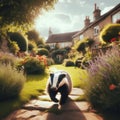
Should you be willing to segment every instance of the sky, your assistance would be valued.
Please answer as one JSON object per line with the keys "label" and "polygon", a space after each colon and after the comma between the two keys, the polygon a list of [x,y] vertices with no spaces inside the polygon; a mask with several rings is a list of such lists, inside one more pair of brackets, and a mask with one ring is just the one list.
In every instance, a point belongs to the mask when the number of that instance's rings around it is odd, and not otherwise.
{"label": "sky", "polygon": [[93,20],[93,16],[94,6],[95,2],[101,11],[101,15],[102,15],[114,7],[118,4],[120,3],[120,1],[118,0],[60,0],[54,5],[54,9],[48,11],[44,11],[36,18],[34,24],[35,22],[35,28],[40,34],[40,35],[46,39],[48,38],[49,33],[49,29],[51,29],[52,33],[55,34],[70,32],[79,31],[84,27],[84,21],[86,16],[89,16],[91,23]]}

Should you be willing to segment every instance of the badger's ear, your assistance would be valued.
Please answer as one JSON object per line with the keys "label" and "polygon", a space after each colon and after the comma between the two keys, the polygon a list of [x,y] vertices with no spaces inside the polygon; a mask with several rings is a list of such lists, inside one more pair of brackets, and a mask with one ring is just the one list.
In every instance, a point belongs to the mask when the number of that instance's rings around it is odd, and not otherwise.
{"label": "badger's ear", "polygon": [[54,75],[53,73],[50,73],[50,74],[51,79]]}

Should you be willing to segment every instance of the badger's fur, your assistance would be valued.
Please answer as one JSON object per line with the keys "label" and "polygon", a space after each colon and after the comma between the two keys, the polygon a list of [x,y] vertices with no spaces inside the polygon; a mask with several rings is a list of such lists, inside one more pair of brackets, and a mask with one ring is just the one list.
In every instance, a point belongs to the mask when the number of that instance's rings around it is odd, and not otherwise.
{"label": "badger's fur", "polygon": [[[47,91],[52,101],[57,102],[59,102],[60,105],[64,104],[66,101],[68,97],[68,96],[70,93],[72,89],[72,83],[71,78],[67,72],[63,71],[56,71],[58,72],[51,73],[49,78],[48,81],[47,87]],[[60,98],[60,102],[56,97],[56,96],[58,92],[59,92],[61,96]]]}

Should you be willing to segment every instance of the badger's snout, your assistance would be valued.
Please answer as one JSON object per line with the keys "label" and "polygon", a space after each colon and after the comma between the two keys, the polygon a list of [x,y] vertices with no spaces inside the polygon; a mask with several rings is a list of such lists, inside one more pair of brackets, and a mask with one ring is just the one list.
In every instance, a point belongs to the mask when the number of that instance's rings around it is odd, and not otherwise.
{"label": "badger's snout", "polygon": [[53,91],[57,91],[57,87],[51,87],[52,92]]}

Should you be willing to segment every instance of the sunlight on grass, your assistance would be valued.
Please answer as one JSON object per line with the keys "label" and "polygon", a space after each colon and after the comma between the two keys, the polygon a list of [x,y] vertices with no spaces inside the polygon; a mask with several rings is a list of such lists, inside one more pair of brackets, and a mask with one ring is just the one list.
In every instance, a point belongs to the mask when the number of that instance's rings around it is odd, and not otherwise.
{"label": "sunlight on grass", "polygon": [[46,83],[48,78],[48,74],[43,74],[45,75],[31,75],[27,77],[27,82],[25,84],[23,89],[20,94],[20,99],[23,101],[28,101],[33,98],[37,98],[39,95],[43,94],[44,91],[46,87]]}
{"label": "sunlight on grass", "polygon": [[4,101],[0,102],[0,119],[4,117],[10,113],[12,111],[16,109],[21,107],[24,104],[34,98],[36,98],[40,95],[43,94],[44,91],[46,87],[46,82],[48,78],[48,74],[44,74],[42,75],[33,75],[27,76],[27,80],[18,98],[9,100],[10,101]]}

